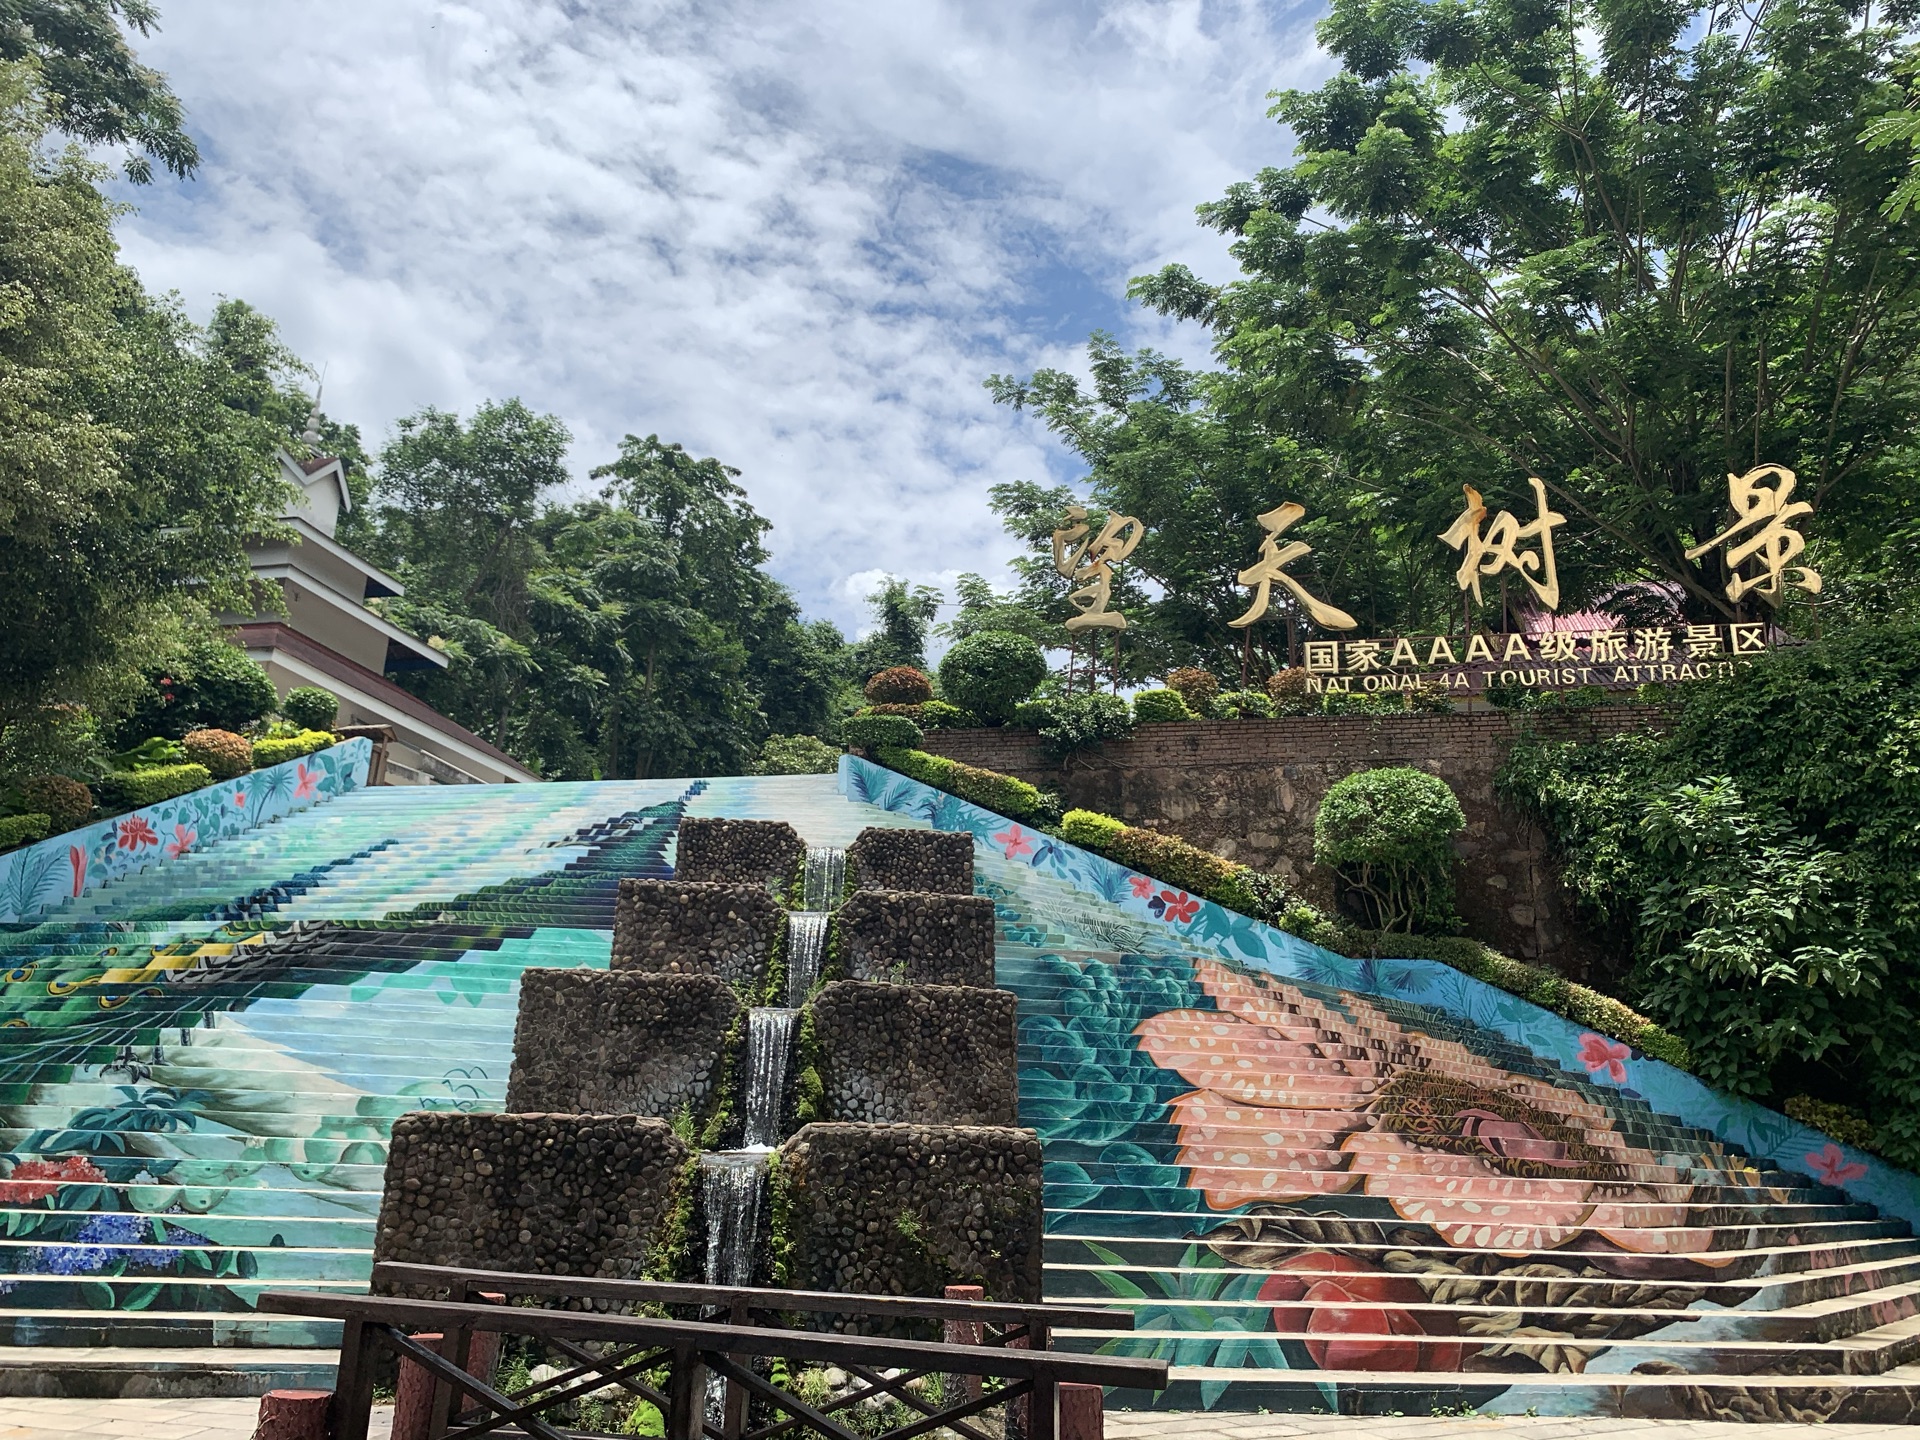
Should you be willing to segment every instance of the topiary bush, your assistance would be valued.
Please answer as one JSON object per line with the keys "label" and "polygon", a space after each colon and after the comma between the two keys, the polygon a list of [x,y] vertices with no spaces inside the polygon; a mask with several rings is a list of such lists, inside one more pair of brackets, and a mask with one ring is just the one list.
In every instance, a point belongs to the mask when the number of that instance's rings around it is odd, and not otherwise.
{"label": "topiary bush", "polygon": [[135,809],[159,803],[213,783],[211,774],[205,766],[195,763],[181,763],[128,771],[115,771],[106,776],[95,789],[106,809],[117,811]]}
{"label": "topiary bush", "polygon": [[1060,825],[1061,837],[1070,843],[1103,854],[1126,827],[1123,822],[1100,813],[1076,808],[1065,812]]}
{"label": "topiary bush", "polygon": [[1271,718],[1276,714],[1274,702],[1265,692],[1247,690],[1227,692],[1219,696],[1214,703],[1214,713],[1225,718],[1235,719],[1256,718]]}
{"label": "topiary bush", "polygon": [[0,851],[45,839],[51,830],[51,819],[46,814],[31,813],[0,817]]}
{"label": "topiary bush", "polygon": [[1190,666],[1175,668],[1166,675],[1167,687],[1178,693],[1195,716],[1210,716],[1220,688],[1218,679],[1213,673],[1203,668]]}
{"label": "topiary bush", "polygon": [[337,742],[337,737],[327,732],[308,731],[291,737],[274,737],[257,740],[251,744],[254,768],[265,768],[292,760],[328,748]]}
{"label": "topiary bush", "polygon": [[1330,787],[1315,818],[1315,861],[1335,869],[1373,928],[1391,931],[1446,930],[1458,927],[1453,905],[1454,837],[1466,827],[1458,799],[1444,781],[1410,767],[1384,767],[1348,775]]}
{"label": "topiary bush", "polygon": [[837,769],[840,753],[838,749],[811,735],[783,736],[769,736],[762,746],[752,770],[755,775],[789,775],[831,773]]}
{"label": "topiary bush", "polygon": [[843,742],[850,747],[871,752],[885,747],[918,748],[924,737],[920,727],[904,716],[885,714],[856,714],[842,722],[841,730]]}
{"label": "topiary bush", "polygon": [[925,673],[913,666],[895,666],[879,671],[866,682],[863,694],[871,704],[920,704],[933,697],[932,683]]}
{"label": "topiary bush", "polygon": [[1163,723],[1193,720],[1197,718],[1179,691],[1171,689],[1154,689],[1140,692],[1133,697],[1133,713],[1136,724]]}
{"label": "topiary bush", "polygon": [[303,686],[291,689],[278,706],[282,715],[305,730],[316,731],[331,731],[338,714],[339,699],[329,691],[317,686]]}
{"label": "topiary bush", "polygon": [[1013,820],[1042,829],[1060,822],[1060,807],[1057,798],[1018,778],[967,765],[910,748],[882,748],[873,756],[881,765]]}
{"label": "topiary bush", "polygon": [[1124,738],[1133,731],[1133,718],[1127,702],[1119,697],[1099,693],[1060,698],[1050,702],[1053,716],[1039,731],[1056,757],[1063,759],[1080,751],[1098,746],[1109,740]]}
{"label": "topiary bush", "polygon": [[1274,704],[1275,714],[1281,716],[1300,715],[1319,712],[1321,696],[1309,693],[1309,673],[1301,667],[1290,667],[1275,672],[1268,680],[1266,686],[1267,694]]}
{"label": "topiary bush", "polygon": [[86,784],[63,775],[41,775],[28,778],[18,788],[26,812],[46,814],[55,832],[74,829],[88,820],[94,808],[94,795]]}
{"label": "topiary bush", "polygon": [[943,692],[950,701],[970,711],[989,724],[1002,724],[1012,718],[1018,705],[1027,699],[1047,676],[1047,665],[1039,645],[1028,637],[1007,631],[983,630],[959,639],[940,661],[939,675]]}
{"label": "topiary bush", "polygon": [[229,731],[214,729],[201,729],[188,732],[179,742],[188,760],[205,766],[215,780],[230,779],[249,772],[253,767],[253,754],[250,742],[244,737]]}

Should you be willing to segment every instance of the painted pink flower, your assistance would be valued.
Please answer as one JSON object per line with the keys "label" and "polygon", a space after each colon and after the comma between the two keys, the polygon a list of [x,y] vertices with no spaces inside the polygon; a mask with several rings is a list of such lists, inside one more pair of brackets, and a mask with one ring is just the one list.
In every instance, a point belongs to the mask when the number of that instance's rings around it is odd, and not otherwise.
{"label": "painted pink flower", "polygon": [[1627,1077],[1624,1062],[1630,1058],[1632,1053],[1629,1046],[1588,1031],[1580,1037],[1580,1060],[1591,1076],[1597,1078],[1604,1073],[1606,1077],[1617,1083],[1624,1083]]}
{"label": "painted pink flower", "polygon": [[1012,859],[1022,858],[1034,852],[1035,847],[1031,836],[1024,832],[1019,825],[1013,824],[1009,829],[994,836],[994,842],[1001,846],[1007,858]]}
{"label": "painted pink flower", "polygon": [[122,820],[117,828],[119,849],[135,851],[146,845],[159,845],[159,837],[147,819],[138,815],[131,815]]}
{"label": "painted pink flower", "polygon": [[1134,897],[1143,899],[1151,895],[1155,882],[1146,876],[1134,875],[1130,882],[1131,890]]}
{"label": "painted pink flower", "polygon": [[244,810],[248,802],[248,797],[244,788],[237,788],[233,793],[232,799],[235,807]]}
{"label": "painted pink flower", "polygon": [[309,798],[315,794],[320,772],[310,769],[302,762],[297,767],[297,782],[293,798],[297,800]]}
{"label": "painted pink flower", "polygon": [[1844,1152],[1837,1144],[1829,1142],[1819,1152],[1809,1152],[1803,1157],[1817,1177],[1828,1185],[1839,1186],[1851,1180],[1863,1178],[1868,1172],[1868,1167],[1862,1163],[1846,1163]]}
{"label": "painted pink flower", "polygon": [[83,893],[87,872],[86,852],[80,846],[69,846],[69,858],[72,875],[72,896],[77,897]]}
{"label": "painted pink flower", "polygon": [[165,852],[169,859],[179,859],[191,850],[197,839],[197,832],[177,823],[174,828],[174,839],[166,845]]}
{"label": "painted pink flower", "polygon": [[1175,923],[1186,923],[1192,920],[1197,913],[1199,902],[1183,892],[1163,891],[1159,898],[1164,905],[1164,917]]}

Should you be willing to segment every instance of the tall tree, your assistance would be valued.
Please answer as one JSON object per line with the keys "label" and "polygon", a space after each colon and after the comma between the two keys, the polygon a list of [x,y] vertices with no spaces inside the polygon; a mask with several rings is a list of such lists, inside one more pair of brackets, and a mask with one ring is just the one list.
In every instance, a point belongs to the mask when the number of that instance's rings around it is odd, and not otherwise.
{"label": "tall tree", "polygon": [[888,575],[880,586],[867,597],[876,625],[875,631],[852,647],[852,679],[861,684],[883,669],[898,666],[927,667],[926,644],[929,630],[944,600],[937,588],[914,584]]}

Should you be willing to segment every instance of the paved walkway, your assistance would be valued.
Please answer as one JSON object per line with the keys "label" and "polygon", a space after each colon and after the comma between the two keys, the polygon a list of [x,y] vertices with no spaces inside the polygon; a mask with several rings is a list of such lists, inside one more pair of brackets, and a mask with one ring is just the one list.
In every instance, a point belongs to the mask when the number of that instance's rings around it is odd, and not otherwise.
{"label": "paved walkway", "polygon": [[[1108,1440],[1332,1440],[1587,1440],[1815,1440],[1807,1426],[1605,1419],[1350,1417],[1285,1415],[1116,1412],[1107,1417]],[[82,1401],[78,1400],[0,1399],[0,1440],[251,1440],[259,1402],[251,1399]],[[1891,1425],[1823,1425],[1817,1440],[1914,1440],[1914,1428]],[[376,1409],[372,1440],[386,1440],[391,1410]]]}

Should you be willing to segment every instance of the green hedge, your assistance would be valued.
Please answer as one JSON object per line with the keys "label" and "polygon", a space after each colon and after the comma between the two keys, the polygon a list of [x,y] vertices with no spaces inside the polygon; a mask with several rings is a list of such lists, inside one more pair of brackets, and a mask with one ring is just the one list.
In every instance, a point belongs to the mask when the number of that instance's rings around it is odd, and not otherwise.
{"label": "green hedge", "polygon": [[893,714],[855,714],[842,722],[841,733],[843,742],[850,747],[870,752],[889,747],[917,747],[924,738],[921,728],[906,716]]}
{"label": "green hedge", "polygon": [[1139,692],[1132,698],[1134,720],[1140,724],[1189,721],[1197,718],[1180,692],[1173,689],[1152,689]]}
{"label": "green hedge", "polygon": [[104,808],[117,811],[136,809],[167,800],[211,784],[213,776],[205,766],[195,763],[183,763],[130,771],[116,771],[108,774],[95,788]]}
{"label": "green hedge", "polygon": [[48,815],[36,813],[0,817],[0,851],[47,838],[51,829],[51,820]]}
{"label": "green hedge", "polygon": [[253,742],[253,760],[256,768],[264,768],[306,756],[338,743],[337,737],[326,731],[306,731],[292,737],[260,739]]}
{"label": "green hedge", "polygon": [[1001,815],[1050,832],[1069,843],[1342,954],[1360,958],[1428,959],[1437,961],[1684,1070],[1691,1057],[1683,1041],[1618,1000],[1572,982],[1550,970],[1512,960],[1471,939],[1359,930],[1328,918],[1312,906],[1288,894],[1278,880],[1175,837],[1134,826],[1097,812],[1077,808],[1060,815],[1049,797],[1028,782],[916,750],[890,747],[874,754],[881,765]]}

